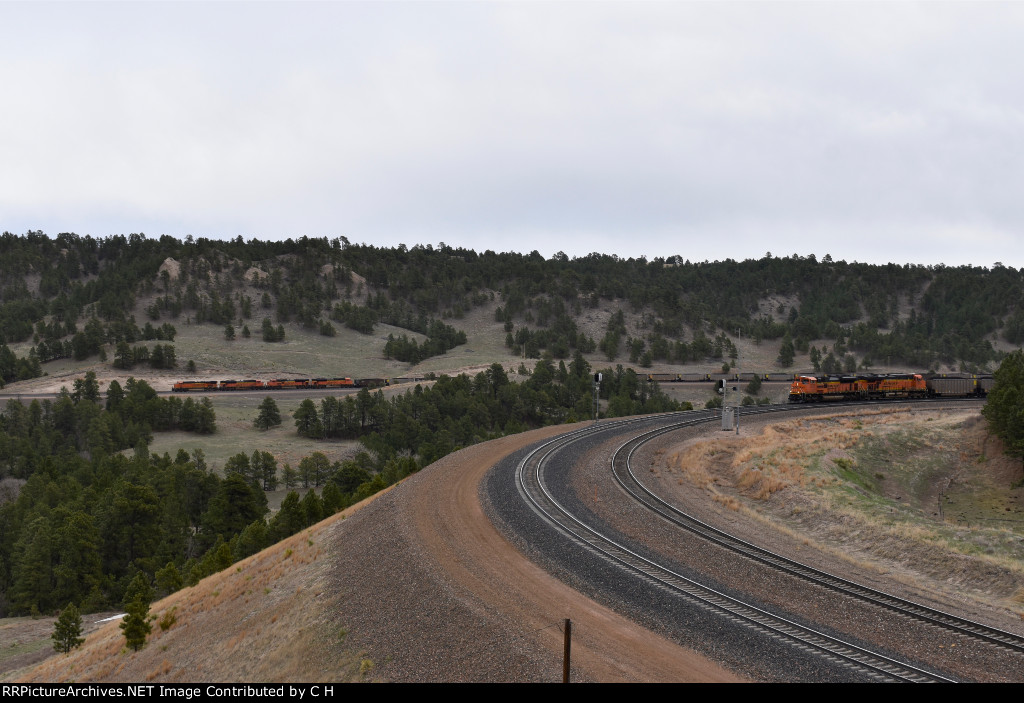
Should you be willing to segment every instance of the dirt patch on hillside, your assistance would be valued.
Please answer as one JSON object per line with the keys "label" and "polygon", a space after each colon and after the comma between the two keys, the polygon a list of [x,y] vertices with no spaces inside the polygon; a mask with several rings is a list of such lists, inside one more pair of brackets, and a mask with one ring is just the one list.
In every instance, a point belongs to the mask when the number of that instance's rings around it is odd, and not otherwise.
{"label": "dirt patch on hillside", "polygon": [[244,274],[245,281],[253,285],[256,285],[264,281],[269,278],[269,273],[257,267],[252,266]]}
{"label": "dirt patch on hillside", "polygon": [[172,282],[177,280],[180,276],[181,267],[179,262],[173,258],[167,257],[158,269],[158,278],[165,272],[167,272],[169,281]]}

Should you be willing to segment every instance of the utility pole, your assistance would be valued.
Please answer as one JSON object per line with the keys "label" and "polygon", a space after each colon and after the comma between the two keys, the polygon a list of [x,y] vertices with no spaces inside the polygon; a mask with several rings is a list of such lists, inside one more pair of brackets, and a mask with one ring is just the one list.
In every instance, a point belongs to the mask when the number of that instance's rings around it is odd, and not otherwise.
{"label": "utility pole", "polygon": [[595,373],[593,377],[594,382],[593,391],[594,400],[593,411],[593,419],[595,423],[598,420],[599,404],[599,398],[600,384],[603,378],[603,373]]}
{"label": "utility pole", "polygon": [[564,636],[563,659],[563,683],[569,683],[570,675],[570,662],[571,640],[571,620],[566,618],[564,622]]}

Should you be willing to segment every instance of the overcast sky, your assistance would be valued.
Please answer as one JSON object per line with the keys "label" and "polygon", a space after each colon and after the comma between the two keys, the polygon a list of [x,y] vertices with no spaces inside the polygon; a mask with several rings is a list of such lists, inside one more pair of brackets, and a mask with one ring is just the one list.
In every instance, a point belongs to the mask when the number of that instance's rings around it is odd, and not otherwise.
{"label": "overcast sky", "polygon": [[0,3],[0,230],[118,234],[261,238],[328,236],[387,246],[425,244],[583,256],[590,252],[716,260],[795,254],[873,262],[1024,265],[1024,4],[643,2]]}

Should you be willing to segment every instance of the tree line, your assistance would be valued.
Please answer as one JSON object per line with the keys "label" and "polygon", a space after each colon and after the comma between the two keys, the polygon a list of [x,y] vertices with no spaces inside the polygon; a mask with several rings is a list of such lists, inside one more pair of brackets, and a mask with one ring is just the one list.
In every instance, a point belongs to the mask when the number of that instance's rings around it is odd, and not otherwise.
{"label": "tree line", "polygon": [[139,570],[152,574],[169,559],[178,559],[184,568],[190,559],[199,560],[220,534],[232,536],[243,517],[251,518],[265,510],[264,494],[227,483],[207,471],[202,454],[156,457],[147,450],[154,431],[176,429],[208,434],[217,428],[211,401],[159,397],[145,382],[130,378],[123,387],[113,380],[102,398],[95,376],[91,372],[53,400],[34,400],[27,405],[11,399],[0,415],[0,484],[18,495],[0,504],[0,610],[17,613],[48,612],[73,602],[91,611],[120,601],[125,587]]}
{"label": "tree line", "polygon": [[[980,366],[999,360],[992,341],[997,334],[1015,345],[1024,339],[1024,272],[997,263],[993,268],[854,263],[794,255],[742,261],[691,262],[680,256],[653,259],[594,254],[576,258],[469,250],[445,245],[385,248],[350,243],[346,238],[302,238],[273,242],[117,235],[98,239],[64,232],[53,239],[38,231],[22,235],[0,234],[0,344],[22,342],[37,334],[36,356],[41,363],[69,352],[78,359],[101,353],[102,344],[131,339],[132,312],[138,296],[157,296],[146,312],[154,323],[166,317],[221,326],[273,316],[272,337],[288,322],[330,335],[329,318],[368,334],[379,321],[424,334],[431,319],[455,319],[500,295],[500,318],[510,347],[536,359],[545,351],[560,359],[600,346],[614,360],[626,341],[631,359],[675,363],[702,359],[701,340],[724,335],[762,340],[790,339],[795,353],[807,353],[814,340],[833,340],[846,349],[834,357],[859,356],[859,363],[906,363],[921,369],[941,363]],[[606,301],[623,304],[640,318],[640,333],[628,340],[619,332],[594,341],[576,331],[576,318]],[[159,266],[169,257],[180,264],[175,278]],[[762,306],[770,297],[791,301],[768,312]],[[7,376],[15,379],[31,372],[31,359]],[[405,343],[398,345],[410,359],[423,355]],[[41,274],[38,289],[29,289],[28,279]]]}

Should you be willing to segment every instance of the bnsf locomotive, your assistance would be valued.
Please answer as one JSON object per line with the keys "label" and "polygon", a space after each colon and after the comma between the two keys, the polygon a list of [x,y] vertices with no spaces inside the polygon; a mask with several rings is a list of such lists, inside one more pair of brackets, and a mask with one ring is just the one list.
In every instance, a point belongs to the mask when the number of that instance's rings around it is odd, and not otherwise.
{"label": "bnsf locomotive", "polygon": [[994,383],[991,375],[955,374],[942,375],[936,374],[896,373],[892,374],[859,374],[819,376],[797,375],[792,383],[789,398],[789,403],[800,403],[839,400],[868,400],[940,397],[985,397]]}
{"label": "bnsf locomotive", "polygon": [[323,389],[348,388],[371,388],[388,385],[388,380],[380,378],[355,379],[347,378],[285,379],[274,379],[266,381],[255,380],[189,381],[176,382],[172,387],[173,392],[203,392],[253,390]]}

